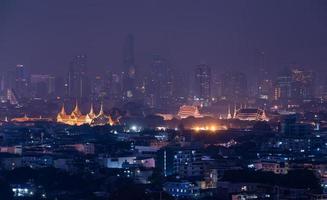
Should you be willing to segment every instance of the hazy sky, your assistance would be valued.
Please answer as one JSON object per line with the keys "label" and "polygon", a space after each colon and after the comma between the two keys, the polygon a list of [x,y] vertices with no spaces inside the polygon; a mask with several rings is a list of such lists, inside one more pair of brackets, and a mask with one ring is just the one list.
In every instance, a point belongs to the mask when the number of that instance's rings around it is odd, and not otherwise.
{"label": "hazy sky", "polygon": [[141,67],[148,65],[152,54],[158,53],[169,59],[177,68],[183,70],[190,69],[197,64],[205,62],[210,65],[218,71],[224,71],[228,69],[240,69],[244,71],[255,69],[256,52],[264,51],[266,55],[266,66],[274,69],[294,63],[315,69],[321,74],[326,73],[327,69],[327,1],[297,0],[227,0],[223,1],[219,0],[0,0],[0,70],[7,69],[20,63],[30,67],[33,73],[54,73],[65,72],[72,56],[82,53],[88,54],[88,66],[98,73],[103,69],[120,69],[122,61],[122,48],[124,39],[128,33],[133,33],[135,38],[136,64]]}

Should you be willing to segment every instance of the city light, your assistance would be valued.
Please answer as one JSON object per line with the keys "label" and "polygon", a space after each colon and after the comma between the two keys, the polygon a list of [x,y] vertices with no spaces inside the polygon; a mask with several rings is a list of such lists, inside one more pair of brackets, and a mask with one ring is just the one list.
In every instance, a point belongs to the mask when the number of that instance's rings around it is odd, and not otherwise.
{"label": "city light", "polygon": [[209,132],[215,132],[221,130],[227,130],[227,127],[226,126],[216,125],[200,125],[198,126],[192,126],[194,127],[190,128],[196,132],[204,131]]}

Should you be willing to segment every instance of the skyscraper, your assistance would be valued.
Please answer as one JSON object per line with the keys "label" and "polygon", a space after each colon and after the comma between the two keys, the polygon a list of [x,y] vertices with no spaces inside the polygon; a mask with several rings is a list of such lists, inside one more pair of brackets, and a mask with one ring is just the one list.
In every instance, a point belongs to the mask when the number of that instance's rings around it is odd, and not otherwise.
{"label": "skyscraper", "polygon": [[169,107],[169,103],[172,99],[173,95],[173,75],[172,70],[168,61],[160,56],[158,55],[154,55],[152,59],[151,67],[150,69],[150,73],[148,76],[145,87],[146,89],[146,95],[148,104],[152,107],[165,108]]}
{"label": "skyscraper", "polygon": [[18,64],[15,69],[15,78],[14,89],[19,98],[26,98],[30,96],[29,90],[30,82],[30,77],[25,66],[20,64]]}
{"label": "skyscraper", "polygon": [[298,68],[293,68],[291,72],[292,78],[292,99],[299,100],[301,100],[311,98],[314,96],[314,75],[312,71],[308,71]]}
{"label": "skyscraper", "polygon": [[275,100],[293,100],[300,101],[305,99],[312,98],[314,95],[314,75],[312,71],[306,71],[302,69],[298,68],[292,68],[294,69],[286,68],[279,74],[277,78],[275,90]]}
{"label": "skyscraper", "polygon": [[87,56],[85,55],[78,55],[73,58],[70,64],[70,68],[69,68],[67,84],[68,84],[68,96],[71,98],[88,98],[90,94],[90,83],[87,71]]}
{"label": "skyscraper", "polygon": [[32,96],[34,97],[43,98],[48,97],[55,94],[55,77],[50,75],[46,75],[32,74],[31,77],[31,86]]}
{"label": "skyscraper", "polygon": [[268,100],[272,100],[273,98],[273,83],[269,76],[268,77],[268,72],[265,63],[265,52],[261,51],[262,52],[258,52],[257,59],[257,68],[256,72],[258,72],[257,80],[256,85],[256,95],[258,99],[266,101]]}
{"label": "skyscraper", "polygon": [[127,100],[133,98],[135,95],[135,90],[136,86],[135,79],[136,73],[134,55],[134,39],[133,35],[129,34],[126,39],[123,49],[123,100]]}
{"label": "skyscraper", "polygon": [[290,70],[288,68],[284,68],[279,74],[277,78],[275,90],[274,99],[277,100],[287,100],[291,98],[292,94],[292,79]]}
{"label": "skyscraper", "polygon": [[211,97],[211,80],[212,76],[211,73],[211,69],[208,65],[204,64],[202,64],[195,67],[195,73],[194,92],[195,98],[201,101],[209,101]]}
{"label": "skyscraper", "polygon": [[247,79],[245,74],[240,72],[230,72],[228,73],[224,73],[222,76],[222,82],[221,87],[222,97],[230,101],[236,102],[235,103],[244,101],[247,97]]}

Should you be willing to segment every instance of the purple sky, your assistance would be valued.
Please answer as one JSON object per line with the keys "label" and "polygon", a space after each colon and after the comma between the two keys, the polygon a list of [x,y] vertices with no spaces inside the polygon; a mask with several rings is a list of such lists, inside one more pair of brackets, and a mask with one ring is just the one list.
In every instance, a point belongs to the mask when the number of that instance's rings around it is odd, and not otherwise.
{"label": "purple sky", "polygon": [[129,33],[133,33],[135,38],[135,49],[136,63],[139,67],[148,66],[152,54],[158,53],[167,58],[180,70],[190,69],[195,65],[205,62],[218,71],[223,71],[230,69],[251,70],[255,69],[256,52],[265,51],[267,67],[275,69],[294,63],[315,69],[320,74],[326,73],[327,65],[327,1],[291,0],[195,0],[0,0],[0,71],[20,63],[29,67],[33,73],[54,73],[65,72],[72,56],[82,53],[88,54],[88,66],[95,72],[99,72],[103,69],[119,69],[122,64],[122,48],[125,36]]}

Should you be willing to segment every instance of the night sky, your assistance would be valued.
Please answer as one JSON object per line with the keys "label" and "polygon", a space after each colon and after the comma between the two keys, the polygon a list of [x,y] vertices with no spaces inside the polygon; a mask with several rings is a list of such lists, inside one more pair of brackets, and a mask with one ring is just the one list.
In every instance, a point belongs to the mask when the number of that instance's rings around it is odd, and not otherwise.
{"label": "night sky", "polygon": [[227,1],[213,0],[42,0],[0,0],[0,69],[3,70],[20,63],[30,68],[32,73],[66,73],[70,61],[73,56],[83,53],[88,54],[88,66],[94,72],[98,73],[105,69],[110,70],[119,70],[122,65],[122,49],[125,37],[130,33],[134,34],[135,40],[135,54],[137,67],[149,66],[151,54],[159,54],[169,59],[174,66],[180,70],[192,69],[197,64],[206,63],[219,72],[231,69],[245,71],[255,71],[259,52],[264,50],[266,57],[266,67],[277,69],[295,63],[305,67],[314,69],[320,74],[327,69],[327,1],[293,0],[249,0]]}

